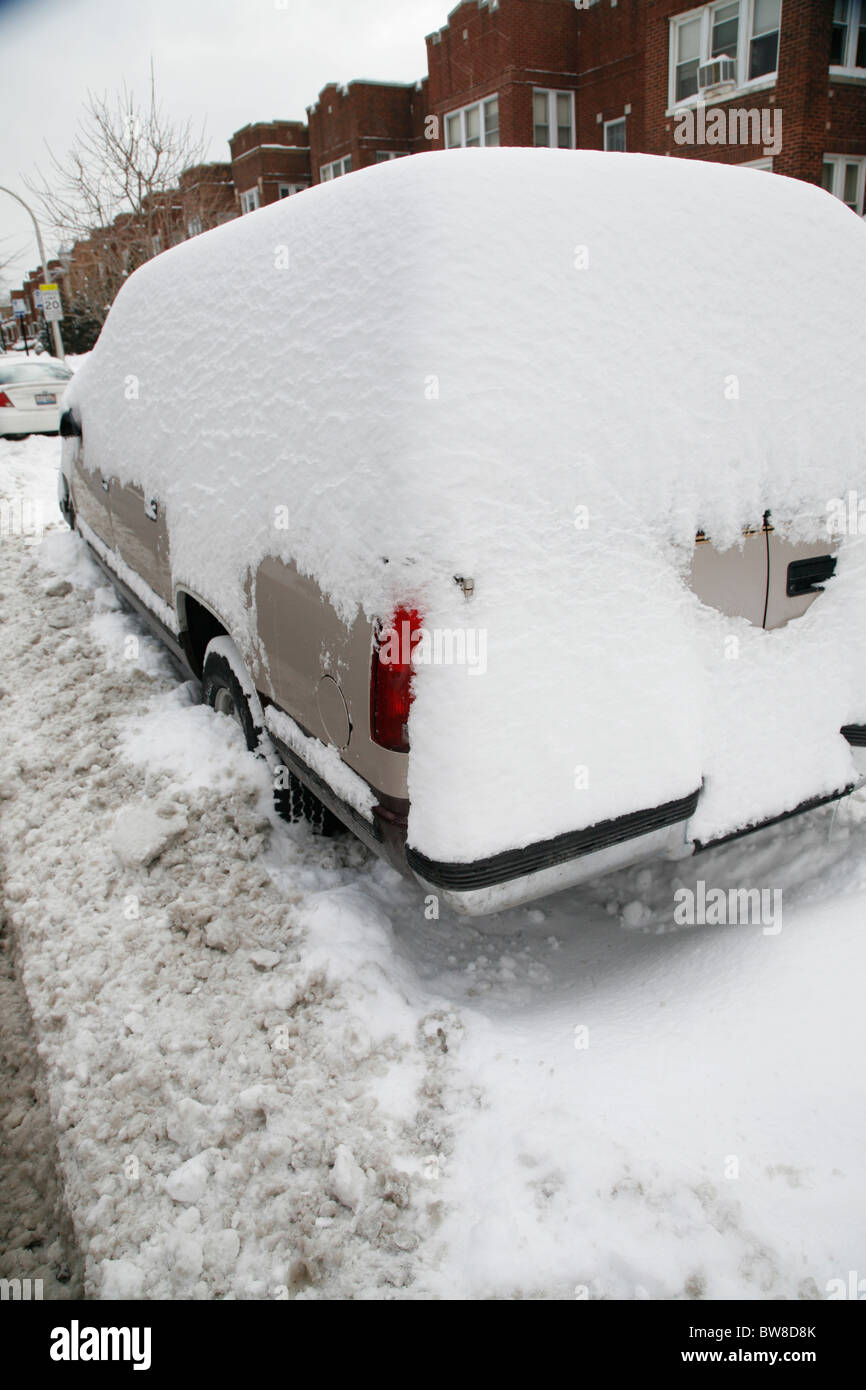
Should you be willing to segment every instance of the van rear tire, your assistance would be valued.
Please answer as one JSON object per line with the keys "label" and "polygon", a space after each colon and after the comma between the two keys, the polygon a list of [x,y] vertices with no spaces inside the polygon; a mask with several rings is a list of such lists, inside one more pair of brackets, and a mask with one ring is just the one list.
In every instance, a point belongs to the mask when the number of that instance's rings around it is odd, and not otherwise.
{"label": "van rear tire", "polygon": [[[215,712],[233,717],[242,729],[248,749],[274,766],[279,758],[260,719],[256,718],[247,695],[232,663],[224,653],[225,639],[217,639],[206,648],[202,674],[202,698]],[[317,835],[332,837],[343,829],[342,822],[286,767],[279,779],[287,785],[274,787],[273,796],[275,810],[286,821],[294,824],[305,819]]]}

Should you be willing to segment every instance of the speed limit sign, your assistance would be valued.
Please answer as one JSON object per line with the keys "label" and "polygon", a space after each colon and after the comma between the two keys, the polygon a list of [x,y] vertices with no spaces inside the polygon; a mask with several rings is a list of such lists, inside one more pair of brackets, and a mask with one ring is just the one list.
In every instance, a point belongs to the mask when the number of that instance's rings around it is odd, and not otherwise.
{"label": "speed limit sign", "polygon": [[46,322],[59,321],[64,318],[60,293],[57,283],[41,284],[39,288],[42,308]]}

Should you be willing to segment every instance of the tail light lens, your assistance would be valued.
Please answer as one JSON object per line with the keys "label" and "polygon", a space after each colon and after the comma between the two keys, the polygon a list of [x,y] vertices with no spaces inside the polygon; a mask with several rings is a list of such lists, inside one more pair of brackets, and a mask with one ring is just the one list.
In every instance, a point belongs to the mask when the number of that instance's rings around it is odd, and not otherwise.
{"label": "tail light lens", "polygon": [[4,391],[0,390],[0,408],[9,407],[13,407],[14,403]]}
{"label": "tail light lens", "polygon": [[373,654],[371,677],[371,725],[373,741],[391,751],[407,752],[409,748],[407,728],[410,706],[413,698],[411,657],[415,638],[423,623],[417,610],[400,607],[395,613],[390,623],[383,625],[378,634]]}

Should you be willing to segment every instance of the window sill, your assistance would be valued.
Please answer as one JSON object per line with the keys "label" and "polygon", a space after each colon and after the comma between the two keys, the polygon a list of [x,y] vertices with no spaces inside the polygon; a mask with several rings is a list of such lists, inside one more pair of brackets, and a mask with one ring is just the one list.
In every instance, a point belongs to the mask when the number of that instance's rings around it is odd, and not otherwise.
{"label": "window sill", "polygon": [[858,85],[862,85],[866,84],[866,69],[834,67],[829,67],[829,76],[831,81],[842,84]]}
{"label": "window sill", "polygon": [[696,109],[701,103],[707,106],[725,105],[730,102],[749,96],[774,89],[777,83],[777,73],[769,74],[737,88],[719,98],[715,98],[708,102],[696,95],[669,106],[665,113],[666,117],[676,116],[679,112]]}

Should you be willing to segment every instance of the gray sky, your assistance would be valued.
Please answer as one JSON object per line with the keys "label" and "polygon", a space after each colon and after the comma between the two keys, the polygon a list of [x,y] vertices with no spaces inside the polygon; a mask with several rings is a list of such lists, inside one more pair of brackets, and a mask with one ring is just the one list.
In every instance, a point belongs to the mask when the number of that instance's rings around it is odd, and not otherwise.
{"label": "gray sky", "polygon": [[[0,38],[3,135],[0,144],[0,183],[28,197],[22,177],[38,163],[47,168],[46,141],[59,156],[67,150],[88,88],[99,92],[115,90],[124,80],[144,97],[151,54],[165,111],[178,119],[205,125],[211,159],[228,159],[227,136],[249,121],[301,117],[326,82],[363,78],[412,81],[426,74],[425,35],[444,24],[456,0],[0,0]],[[24,273],[38,264],[35,240],[27,214],[11,199],[0,193],[0,262],[15,257],[3,275],[7,287],[17,287]],[[49,256],[55,246],[46,236]]]}

